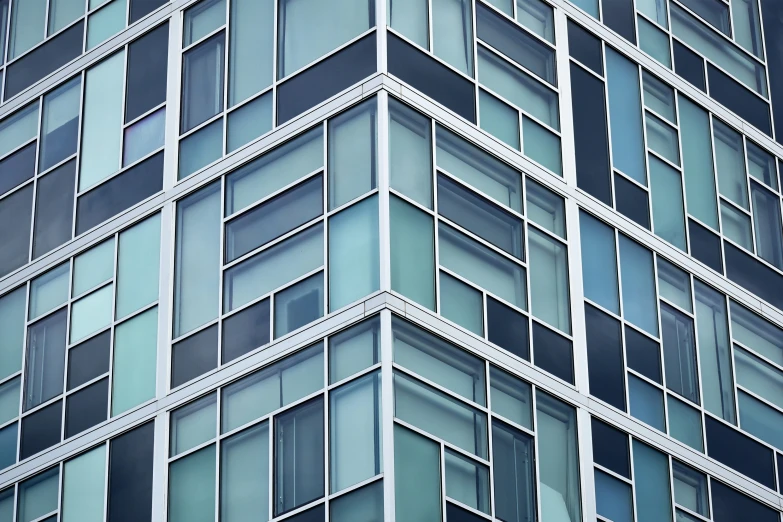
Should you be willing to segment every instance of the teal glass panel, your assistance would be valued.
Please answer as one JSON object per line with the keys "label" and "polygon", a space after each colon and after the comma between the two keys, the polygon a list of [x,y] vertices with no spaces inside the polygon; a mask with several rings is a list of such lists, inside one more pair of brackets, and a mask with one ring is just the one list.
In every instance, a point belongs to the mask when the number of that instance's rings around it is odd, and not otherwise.
{"label": "teal glass panel", "polygon": [[90,249],[76,257],[74,261],[74,267],[72,296],[78,296],[86,291],[96,287],[112,278],[114,273],[114,238],[110,239]]}
{"label": "teal glass panel", "polygon": [[330,501],[330,520],[345,522],[383,522],[383,481],[376,481],[370,485],[362,487],[347,494],[336,498]]}
{"label": "teal glass panel", "polygon": [[704,452],[703,442],[701,413],[683,402],[667,394],[668,409],[669,415],[669,432],[672,437],[701,452]]}
{"label": "teal glass panel", "polygon": [[[270,85],[273,79],[274,41],[274,12],[275,2],[270,0],[230,0],[230,20],[228,66],[228,108],[248,98]],[[270,107],[269,125],[271,130],[271,99],[268,103]],[[229,144],[233,133],[229,129]],[[231,125],[231,118],[229,118],[229,128]],[[229,150],[236,148],[229,146]]]}
{"label": "teal glass panel", "polygon": [[490,514],[490,484],[488,468],[468,458],[450,450],[446,450],[444,456],[446,491],[448,497],[487,514]]}
{"label": "teal glass panel", "polygon": [[113,364],[112,393],[112,416],[117,415],[155,397],[156,385],[157,341],[158,311],[156,307],[138,315],[116,327],[115,332]]}
{"label": "teal glass panel", "polygon": [[559,137],[554,133],[529,118],[523,117],[522,123],[523,133],[523,147],[525,155],[547,168],[556,174],[562,176],[561,149],[561,142]]}
{"label": "teal glass panel", "polygon": [[202,0],[186,10],[184,13],[183,30],[183,47],[188,46],[199,40],[225,24],[226,18],[226,4],[225,0]]}
{"label": "teal glass panel", "polygon": [[636,490],[636,502],[637,522],[659,522],[672,521],[672,514],[669,465],[668,456],[634,439],[633,444],[633,467]]}
{"label": "teal glass panel", "polygon": [[769,153],[752,142],[748,140],[746,144],[748,160],[748,172],[750,176],[758,180],[774,190],[778,190],[777,174],[775,166],[775,158]]}
{"label": "teal glass panel", "polygon": [[216,448],[214,444],[209,446],[172,463],[169,468],[168,522],[213,522],[215,517]]}
{"label": "teal glass panel", "polygon": [[109,284],[73,303],[71,311],[70,343],[75,343],[91,334],[100,330],[111,324],[112,318],[112,307],[114,288],[114,284]]}
{"label": "teal glass panel", "polygon": [[61,522],[103,522],[104,518],[105,485],[106,463],[106,445],[103,444],[75,458],[65,462],[64,467]]}
{"label": "teal glass panel", "polygon": [[659,292],[660,296],[690,312],[692,311],[691,294],[690,277],[687,273],[660,257],[658,257],[657,262]]}
{"label": "teal glass panel", "polygon": [[389,102],[389,156],[390,184],[392,188],[399,191],[413,200],[428,208],[432,208],[432,143],[431,120],[390,97]]}
{"label": "teal glass panel", "polygon": [[396,197],[390,196],[391,273],[391,287],[393,291],[398,292],[431,310],[435,311],[435,275],[434,220],[430,215]]}
{"label": "teal glass panel", "polygon": [[734,351],[736,378],[737,384],[745,388],[777,406],[783,409],[783,372],[753,355],[749,352],[735,345]]}
{"label": "teal glass panel", "polygon": [[429,6],[427,0],[399,0],[394,2],[386,2],[387,8],[388,25],[412,41],[425,49],[429,49],[428,38],[428,17]]}
{"label": "teal glass panel", "polygon": [[231,152],[249,143],[272,129],[273,125],[273,106],[272,93],[268,92],[237,109],[229,113],[227,123],[227,152]]}
{"label": "teal glass panel", "polygon": [[758,400],[750,395],[739,390],[738,397],[740,416],[740,425],[743,430],[776,447],[780,450],[783,450],[783,430],[780,429],[783,424],[783,413]]}
{"label": "teal glass panel", "polygon": [[[468,0],[431,0],[433,43],[433,49],[434,54],[465,74],[473,77],[473,64],[472,3]],[[459,30],[454,29],[459,26]]]}
{"label": "teal glass panel", "polygon": [[600,16],[598,10],[598,0],[570,0],[573,4],[579,7],[592,16],[597,19],[601,17]]}
{"label": "teal glass panel", "polygon": [[20,391],[20,377],[16,377],[0,386],[0,423],[3,424],[16,417],[19,415]]}
{"label": "teal glass panel", "polygon": [[614,50],[606,48],[606,62],[608,97],[611,131],[613,165],[618,169],[640,183],[646,185],[644,142],[642,125],[641,104],[641,97],[638,66]]}
{"label": "teal glass panel", "polygon": [[121,233],[119,237],[116,316],[119,319],[157,300],[159,291],[158,287],[160,260],[160,213]]}
{"label": "teal glass panel", "polygon": [[58,509],[59,477],[59,465],[18,484],[17,522],[31,522]]}
{"label": "teal glass panel", "polygon": [[540,0],[516,0],[516,5],[517,9],[516,18],[521,24],[546,40],[554,44],[554,17],[553,8],[549,5]]}
{"label": "teal glass panel", "polygon": [[647,16],[658,24],[665,28],[668,28],[667,13],[667,0],[637,0],[637,10]]}
{"label": "teal glass panel", "polygon": [[714,229],[718,231],[717,205],[711,143],[709,118],[707,112],[683,96],[678,96],[679,101],[682,144],[682,151],[688,213]]}
{"label": "teal glass panel", "polygon": [[441,315],[459,325],[478,335],[483,336],[483,297],[481,292],[446,273],[440,271],[440,291]]}
{"label": "teal glass panel", "polygon": [[709,496],[707,482],[707,476],[676,460],[672,460],[673,484],[675,503],[706,517],[709,517]]}
{"label": "teal glass panel", "polygon": [[720,205],[721,213],[721,223],[724,236],[749,251],[753,253],[753,237],[750,217],[726,202],[721,201]]}
{"label": "teal glass panel", "polygon": [[107,40],[124,29],[126,24],[127,0],[112,0],[112,2],[101,9],[88,16],[87,39],[87,50],[91,49]]}
{"label": "teal glass panel", "polygon": [[377,108],[375,97],[329,120],[328,127],[328,162],[329,174],[328,179],[329,209],[334,209],[350,201],[375,188],[377,184],[376,176],[377,162],[376,152],[378,148],[376,133]]}
{"label": "teal glass panel", "polygon": [[329,338],[329,383],[332,384],[344,379],[380,362],[380,320],[378,316],[347,329]]}
{"label": "teal glass panel", "polygon": [[619,238],[620,261],[621,265],[623,306],[623,315],[627,320],[651,334],[657,337],[658,333],[658,323],[654,268],[652,252],[621,234]]}
{"label": "teal glass panel", "polygon": [[748,194],[747,181],[745,173],[745,162],[742,136],[732,129],[715,118],[713,124],[716,165],[719,189],[720,194],[743,208],[748,210]]}
{"label": "teal glass panel", "polygon": [[83,0],[50,0],[49,5],[48,28],[48,34],[51,35],[63,29],[71,23],[83,15],[85,11],[85,4]]}
{"label": "teal glass panel", "polygon": [[515,109],[488,93],[482,89],[479,93],[480,127],[515,149],[520,150],[520,144],[519,113]]}
{"label": "teal glass panel", "polygon": [[26,306],[26,285],[0,297],[0,378],[4,378],[20,370],[22,366],[22,354],[24,350],[24,342]]}
{"label": "teal glass panel", "polygon": [[494,366],[490,366],[490,384],[491,406],[492,411],[520,425],[532,430],[532,393],[531,386],[525,382]]}
{"label": "teal glass panel", "polygon": [[630,484],[624,482],[600,470],[596,469],[594,471],[595,480],[596,510],[597,514],[607,518],[615,522],[633,522],[632,492]]}
{"label": "teal glass panel", "polygon": [[14,518],[14,511],[15,489],[13,485],[0,492],[0,522],[13,522]]}
{"label": "teal glass panel", "polygon": [[322,271],[274,294],[274,338],[280,337],[300,328],[324,315],[324,275]]}
{"label": "teal glass panel", "polygon": [[652,199],[653,229],[654,233],[681,250],[686,251],[687,247],[685,235],[685,220],[683,204],[682,183],[681,175],[678,171],[656,158],[649,156],[650,166],[650,176]]}
{"label": "teal glass panel", "polygon": [[170,421],[170,456],[175,456],[212,439],[216,436],[217,409],[216,394],[213,393],[172,411]]}
{"label": "teal glass panel", "polygon": [[638,23],[639,39],[639,47],[650,56],[663,65],[671,69],[672,65],[669,35],[652,24],[645,19],[637,16]]}
{"label": "teal glass panel", "polygon": [[29,312],[29,320],[34,319],[56,308],[66,302],[68,298],[68,292],[70,272],[70,263],[66,262],[33,280],[31,284]]}
{"label": "teal glass panel", "polygon": [[734,40],[742,47],[756,56],[763,59],[762,55],[763,51],[758,5],[755,0],[734,0],[731,5],[733,24]]}
{"label": "teal glass panel", "polygon": [[5,155],[29,140],[36,137],[38,133],[38,112],[39,106],[37,102],[29,105],[3,120],[0,124],[0,155]]}
{"label": "teal glass panel", "polygon": [[566,238],[565,223],[565,211],[563,198],[552,192],[536,182],[527,179],[526,185],[527,191],[527,208],[528,216],[533,222],[551,232],[564,239]]}
{"label": "teal glass panel", "polygon": [[779,365],[783,365],[783,330],[733,301],[732,300],[730,306],[732,326],[732,334],[735,340],[740,342]]}
{"label": "teal glass panel", "polygon": [[679,150],[678,135],[676,130],[651,114],[645,114],[648,145],[649,148],[674,164],[679,165]]}
{"label": "teal glass panel", "polygon": [[269,436],[268,423],[263,423],[243,431],[223,441],[221,445],[220,472],[220,520],[224,522],[249,522],[255,520],[265,520],[270,517],[269,450]]}
{"label": "teal glass panel", "polygon": [[584,293],[587,298],[613,312],[619,314],[619,292],[617,278],[617,265],[615,253],[615,237],[614,230],[588,214],[580,211],[580,227],[582,251],[582,265]]}
{"label": "teal glass panel", "polygon": [[182,179],[197,171],[218,159],[223,155],[223,120],[221,118],[182,139],[180,143],[178,179]]}
{"label": "teal glass panel", "polygon": [[571,334],[570,307],[568,281],[568,270],[567,249],[565,245],[529,226],[528,233],[531,279],[531,310],[534,316],[567,333]]}
{"label": "teal glass panel", "polygon": [[647,108],[651,109],[671,123],[676,124],[676,106],[674,92],[672,88],[647,71],[643,71],[643,81],[644,103]]}
{"label": "teal glass panel", "polygon": [[21,2],[15,2],[11,13],[10,32],[8,55],[9,60],[18,56],[33,47],[44,39],[46,26],[47,0],[28,0]]}
{"label": "teal glass panel", "polygon": [[410,522],[432,522],[441,520],[441,480],[440,447],[437,443],[399,425],[394,424],[394,435],[395,514],[398,519]]}
{"label": "teal glass panel", "polygon": [[656,387],[634,376],[629,374],[628,379],[629,383],[630,411],[631,415],[662,432],[666,433],[664,408],[663,399],[663,392]]}

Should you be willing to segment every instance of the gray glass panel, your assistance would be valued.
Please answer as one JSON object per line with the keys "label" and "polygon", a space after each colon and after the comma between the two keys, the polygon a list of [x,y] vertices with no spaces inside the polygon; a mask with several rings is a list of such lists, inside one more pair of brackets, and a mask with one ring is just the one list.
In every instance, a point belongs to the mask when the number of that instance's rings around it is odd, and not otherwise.
{"label": "gray glass panel", "polygon": [[783,232],[781,228],[781,221],[780,202],[779,198],[752,181],[751,186],[751,196],[753,207],[753,214],[758,255],[765,260],[779,268],[783,268]]}
{"label": "gray glass panel", "polygon": [[220,33],[189,51],[183,56],[182,109],[180,132],[185,132],[197,126],[223,110],[224,50],[225,41],[224,33]]}
{"label": "gray glass panel", "polygon": [[72,236],[74,196],[76,165],[76,161],[70,161],[39,179],[37,186],[35,220],[33,235],[33,260],[68,241]]}
{"label": "gray glass panel", "polygon": [[25,372],[25,387],[24,410],[27,410],[61,394],[63,389],[65,354],[67,311],[62,310],[30,326],[28,330],[27,343],[27,352]]}
{"label": "gray glass panel", "polygon": [[31,184],[0,200],[0,243],[3,247],[0,251],[0,275],[5,275],[20,267],[28,261],[31,228],[27,225],[32,217],[33,205],[33,185]]}
{"label": "gray glass panel", "polygon": [[698,404],[699,400],[699,388],[696,365],[696,351],[694,335],[694,329],[692,320],[683,314],[664,304],[661,304],[661,318],[665,373],[667,388]]}

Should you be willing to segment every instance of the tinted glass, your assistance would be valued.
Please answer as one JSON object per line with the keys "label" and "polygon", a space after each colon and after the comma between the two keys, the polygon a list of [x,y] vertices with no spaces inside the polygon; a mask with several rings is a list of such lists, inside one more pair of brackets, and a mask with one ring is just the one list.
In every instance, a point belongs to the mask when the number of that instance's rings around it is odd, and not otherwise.
{"label": "tinted glass", "polygon": [[405,42],[394,35],[388,35],[388,66],[389,72],[429,96],[472,123],[476,123],[476,114],[474,84]]}
{"label": "tinted glass", "polygon": [[108,488],[108,511],[107,522],[146,522],[152,520],[152,494],[154,439],[154,422],[150,422],[111,440],[110,446]]}
{"label": "tinted glass", "polygon": [[80,234],[138,203],[161,190],[163,182],[163,153],[161,152],[127,170],[121,174],[78,198],[76,217],[76,235]]}
{"label": "tinted glass", "polygon": [[783,454],[778,453],[777,456],[778,478],[778,491],[783,493]]}
{"label": "tinted glass", "polygon": [[706,93],[706,84],[704,72],[704,62],[701,57],[674,39],[673,44],[675,72],[689,82]]}
{"label": "tinted glass", "polygon": [[526,360],[530,360],[529,351],[529,341],[528,318],[522,314],[492,298],[487,296],[487,331],[489,341],[514,354]]}
{"label": "tinted glass", "polygon": [[707,452],[709,456],[772,489],[775,489],[774,464],[774,456],[771,450],[737,431],[718,421],[706,415],[705,422],[707,445]]}
{"label": "tinted glass", "polygon": [[532,437],[493,419],[492,426],[493,439],[494,481],[496,515],[504,521],[513,522],[522,522],[535,520],[536,498],[535,492],[534,449],[534,442]]}
{"label": "tinted glass", "polygon": [[27,363],[25,369],[25,392],[24,409],[27,410],[61,394],[63,387],[65,357],[67,310],[63,309],[31,325],[28,330],[27,347]]}
{"label": "tinted glass", "polygon": [[707,68],[709,83],[709,95],[768,135],[772,136],[772,131],[769,114],[769,107],[767,103],[736,81],[709,63]]}
{"label": "tinted glass", "polygon": [[729,279],[742,286],[778,308],[783,308],[783,277],[777,272],[758,261],[738,248],[728,243],[724,243],[726,255],[726,273]]}
{"label": "tinted glass", "polygon": [[625,411],[625,395],[624,372],[621,330],[619,322],[591,305],[585,304],[586,335],[590,391],[591,395],[605,401],[619,409]]}
{"label": "tinted glass", "polygon": [[266,344],[270,341],[270,302],[268,298],[224,320],[222,334],[223,338],[222,349],[222,362],[226,363],[257,348]]}
{"label": "tinted glass", "polygon": [[743,494],[715,480],[711,480],[711,484],[713,504],[713,519],[717,522],[740,522],[753,520],[755,522],[777,522],[779,517],[778,512],[771,509]]}
{"label": "tinted glass", "polygon": [[634,44],[636,43],[636,33],[634,23],[635,16],[633,0],[603,0],[601,3],[602,7],[603,23]]}
{"label": "tinted glass", "polygon": [[128,48],[128,64],[125,113],[125,122],[131,121],[162,103],[166,100],[168,45],[168,22],[160,26],[131,43]]}
{"label": "tinted glass", "polygon": [[594,418],[591,419],[593,451],[593,458],[594,462],[610,470],[630,479],[630,463],[629,454],[628,435],[621,431],[609,425]]}
{"label": "tinted glass", "polygon": [[568,40],[570,56],[591,69],[599,75],[603,76],[603,54],[601,40],[586,30],[569,19],[568,22]]}
{"label": "tinted glass", "polygon": [[21,59],[14,62],[7,67],[6,74],[4,99],[9,99],[77,57],[82,53],[84,26],[84,21],[82,20],[77,23],[27,54]]}
{"label": "tinted glass", "polygon": [[20,150],[0,161],[0,194],[4,193],[20,184],[24,181],[33,177],[35,173],[36,143],[35,141]]}
{"label": "tinted glass", "polygon": [[628,367],[661,384],[660,346],[657,342],[627,326],[625,328],[625,335],[626,355]]}
{"label": "tinted glass", "polygon": [[130,0],[130,10],[129,23],[131,24],[135,22],[153,11],[157,8],[167,3],[167,0]]}
{"label": "tinted glass", "polygon": [[109,382],[107,377],[69,396],[66,403],[66,417],[65,438],[71,437],[100,423],[107,419],[108,397],[108,386]]}
{"label": "tinted glass", "polygon": [[277,124],[279,125],[336,94],[373,73],[376,69],[376,36],[371,34],[343,49],[337,53],[298,74],[278,87],[277,96]]}
{"label": "tinted glass", "polygon": [[20,460],[24,459],[59,443],[61,439],[60,435],[62,418],[62,400],[45,407],[23,418],[21,425],[21,437]]}
{"label": "tinted glass", "polygon": [[[225,32],[220,32],[186,52],[182,59],[182,106],[180,122],[180,132],[183,133],[203,123],[223,110],[223,98],[225,39]],[[220,131],[222,135],[222,123]]]}
{"label": "tinted glass", "polygon": [[612,199],[608,146],[608,137],[606,119],[606,105],[604,84],[576,65],[571,63],[571,85],[577,179],[577,186],[611,207]]}
{"label": "tinted glass", "polygon": [[173,345],[172,350],[172,367],[171,386],[176,387],[215,368],[217,364],[218,328],[214,325]]}
{"label": "tinted glass", "polygon": [[28,261],[30,234],[30,228],[27,224],[31,220],[33,197],[33,185],[31,184],[26,187],[0,200],[0,243],[3,247],[0,251],[0,276],[5,275],[24,264]]}
{"label": "tinted glass", "polygon": [[68,241],[72,235],[73,209],[74,201],[76,161],[72,160],[39,179],[37,188],[34,232],[33,241],[33,260]]}
{"label": "tinted glass", "polygon": [[699,404],[699,394],[696,370],[696,351],[692,319],[688,317],[669,306],[661,303],[661,321],[664,357],[664,369],[668,388],[695,403]]}
{"label": "tinted glass", "polygon": [[320,505],[286,519],[287,521],[292,522],[323,522],[325,519],[325,504],[320,504]]}
{"label": "tinted glass", "polygon": [[42,172],[62,161],[76,152],[79,127],[79,116],[81,89],[81,81],[78,77],[44,96],[43,115],[41,125],[41,144],[38,171]]}
{"label": "tinted glass", "polygon": [[574,379],[573,368],[573,349],[571,341],[561,336],[549,329],[534,322],[533,329],[534,363],[537,366],[566,381],[573,384]]}
{"label": "tinted glass", "polygon": [[[767,68],[771,88],[770,95],[772,103],[777,141],[783,143],[783,53],[767,52]],[[780,31],[779,22],[783,17],[783,4],[774,0],[761,0],[761,9],[766,43],[768,49],[780,49],[783,44],[783,31]]]}
{"label": "tinted glass", "polygon": [[723,268],[721,248],[721,241],[718,235],[713,233],[693,220],[689,220],[689,233],[692,256],[719,273],[723,273]]}
{"label": "tinted glass", "polygon": [[617,211],[628,217],[645,228],[650,229],[648,193],[619,174],[615,174],[615,202]]}
{"label": "tinted glass", "polygon": [[446,510],[447,520],[450,522],[482,522],[487,520],[471,512],[457,506],[448,502],[446,504]]}
{"label": "tinted glass", "polygon": [[68,356],[68,388],[69,390],[78,386],[109,371],[111,338],[111,332],[107,331],[70,349]]}

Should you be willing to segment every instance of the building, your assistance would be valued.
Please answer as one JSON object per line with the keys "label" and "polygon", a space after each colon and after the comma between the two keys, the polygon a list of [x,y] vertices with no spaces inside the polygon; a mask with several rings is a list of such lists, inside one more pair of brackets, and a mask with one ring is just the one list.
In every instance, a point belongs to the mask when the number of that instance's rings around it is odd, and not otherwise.
{"label": "building", "polygon": [[112,0],[0,0],[3,54],[0,118],[0,522],[235,522],[258,521],[550,522],[781,522],[783,509],[783,235],[780,174],[783,138],[783,2],[773,0]]}

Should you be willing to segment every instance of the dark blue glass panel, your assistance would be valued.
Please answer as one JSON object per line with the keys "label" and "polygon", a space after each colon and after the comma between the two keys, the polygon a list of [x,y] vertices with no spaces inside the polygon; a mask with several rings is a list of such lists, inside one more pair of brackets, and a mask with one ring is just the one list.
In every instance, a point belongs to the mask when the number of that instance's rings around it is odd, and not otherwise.
{"label": "dark blue glass panel", "polygon": [[270,299],[265,299],[224,320],[223,325],[222,362],[226,363],[270,342]]}
{"label": "dark blue glass panel", "polygon": [[132,24],[161,6],[167,3],[168,0],[130,0],[130,17],[129,23]]}
{"label": "dark blue glass panel", "polygon": [[325,519],[325,509],[324,504],[321,504],[308,510],[286,519],[284,519],[290,522],[323,522]]}
{"label": "dark blue glass panel", "polygon": [[772,137],[772,131],[769,114],[769,106],[760,98],[738,82],[710,64],[707,64],[710,96],[766,134]]}
{"label": "dark blue glass panel", "polygon": [[29,224],[32,218],[33,202],[33,184],[29,185],[0,200],[0,246],[0,277],[5,275],[25,264],[28,260],[31,228]]}
{"label": "dark blue glass panel", "polygon": [[626,356],[628,367],[653,380],[659,383],[662,383],[661,372],[660,347],[657,342],[629,327],[625,325],[625,334]]}
{"label": "dark blue glass panel", "polygon": [[628,435],[621,431],[593,417],[591,420],[591,426],[593,450],[593,458],[594,462],[625,477],[630,479],[630,465]]}
{"label": "dark blue glass panel", "polygon": [[150,522],[152,518],[152,493],[154,442],[154,421],[148,423],[111,440],[109,456],[108,513],[107,522]]}
{"label": "dark blue glass panel", "polygon": [[50,172],[43,177],[39,178],[36,197],[35,218],[33,240],[33,260],[70,240],[72,236],[72,232],[74,197],[76,169],[76,160],[72,160]]}
{"label": "dark blue glass panel", "polygon": [[675,40],[673,40],[674,61],[675,71],[681,77],[701,90],[706,92],[706,85],[704,69],[704,60],[698,55]]}
{"label": "dark blue glass panel", "polygon": [[648,193],[641,188],[620,175],[615,173],[615,204],[618,211],[635,222],[649,230],[650,229],[649,210],[649,202]]}
{"label": "dark blue glass panel", "polygon": [[573,118],[574,124],[575,154],[578,186],[607,205],[612,206],[611,173],[610,169],[606,115],[606,106],[604,84],[572,62],[570,68]]}
{"label": "dark blue glass panel", "polygon": [[515,310],[490,297],[487,297],[487,328],[489,341],[523,359],[530,361],[529,348],[529,339],[528,318]]}
{"label": "dark blue glass panel", "polygon": [[572,342],[551,330],[539,324],[534,322],[533,327],[534,364],[559,378],[572,384],[574,383],[573,357],[573,351]]}
{"label": "dark blue glass panel", "polygon": [[76,234],[79,235],[160,191],[163,184],[163,153],[162,151],[93,189],[78,198],[76,218]]}
{"label": "dark blue glass panel", "polygon": [[4,100],[8,100],[77,57],[81,55],[83,46],[84,19],[72,26],[11,64],[7,66],[6,74]]}
{"label": "dark blue glass panel", "polygon": [[68,355],[68,381],[67,386],[68,390],[75,388],[109,371],[111,343],[111,332],[107,331],[70,349]]}
{"label": "dark blue glass panel", "polygon": [[689,232],[691,255],[717,272],[723,274],[723,269],[721,246],[721,241],[718,235],[712,232],[705,227],[689,219]]}
{"label": "dark blue glass panel", "polygon": [[625,372],[623,360],[621,329],[620,322],[589,304],[585,304],[586,335],[590,394],[612,405],[621,410],[625,411]]}
{"label": "dark blue glass panel", "polygon": [[26,458],[36,454],[60,442],[61,438],[62,408],[62,399],[55,403],[38,410],[22,419],[21,428],[21,437],[20,460],[24,460]]}
{"label": "dark blue glass panel", "polygon": [[602,0],[602,15],[603,23],[632,43],[636,44],[635,16],[633,0]]}
{"label": "dark blue glass panel", "polygon": [[778,0],[760,0],[763,21],[764,37],[767,48],[767,68],[770,85],[770,96],[775,123],[775,134],[778,142],[783,144],[783,51],[783,31],[781,31],[781,21],[783,21],[783,3]]}
{"label": "dark blue glass panel", "polygon": [[492,455],[494,463],[493,467],[496,517],[505,521],[514,522],[531,521],[535,520],[536,505],[535,482],[535,460],[534,441],[532,437],[493,418],[492,423],[493,446]]}
{"label": "dark blue glass panel", "polygon": [[108,408],[108,377],[68,396],[66,404],[66,418],[65,437],[68,438],[84,431],[106,420]]}
{"label": "dark blue glass panel", "polygon": [[125,115],[125,122],[130,121],[166,101],[168,54],[167,55],[169,30],[168,23],[164,23],[130,44],[128,48],[128,64]]}
{"label": "dark blue glass panel", "polygon": [[775,489],[774,464],[774,455],[772,450],[755,441],[736,430],[718,421],[707,415],[705,419],[705,425],[707,444],[707,455],[772,489]]}
{"label": "dark blue glass panel", "polygon": [[8,467],[16,462],[17,448],[17,441],[18,423],[16,422],[0,430],[0,469]]}
{"label": "dark blue glass panel", "polygon": [[280,125],[360,81],[376,71],[376,34],[372,33],[324,60],[306,69],[277,87],[277,124]]}
{"label": "dark blue glass panel", "polygon": [[471,122],[476,124],[475,87],[473,83],[433,59],[396,36],[388,34],[388,70],[392,74]]}
{"label": "dark blue glass panel", "polygon": [[586,30],[569,19],[568,22],[568,37],[569,53],[571,57],[594,71],[601,76],[603,76],[603,54],[601,40]]}
{"label": "dark blue glass panel", "polygon": [[778,453],[777,456],[778,478],[778,491],[783,493],[783,454]]}
{"label": "dark blue glass panel", "polygon": [[218,361],[218,329],[216,324],[177,343],[172,346],[172,365],[171,386],[176,387],[197,377],[217,367]]}
{"label": "dark blue glass panel", "polygon": [[736,247],[728,243],[724,243],[726,255],[726,273],[729,279],[777,307],[783,309],[783,277],[777,272],[759,262],[754,258]]}
{"label": "dark blue glass panel", "polygon": [[718,522],[778,522],[779,518],[778,512],[760,503],[724,484],[712,478],[711,483],[713,507],[713,521]]}
{"label": "dark blue glass panel", "polygon": [[485,519],[451,503],[447,502],[446,505],[446,520],[449,522],[485,522]]}
{"label": "dark blue glass panel", "polygon": [[33,142],[9,156],[0,161],[0,195],[15,187],[34,176],[35,172],[36,148],[36,142]]}

